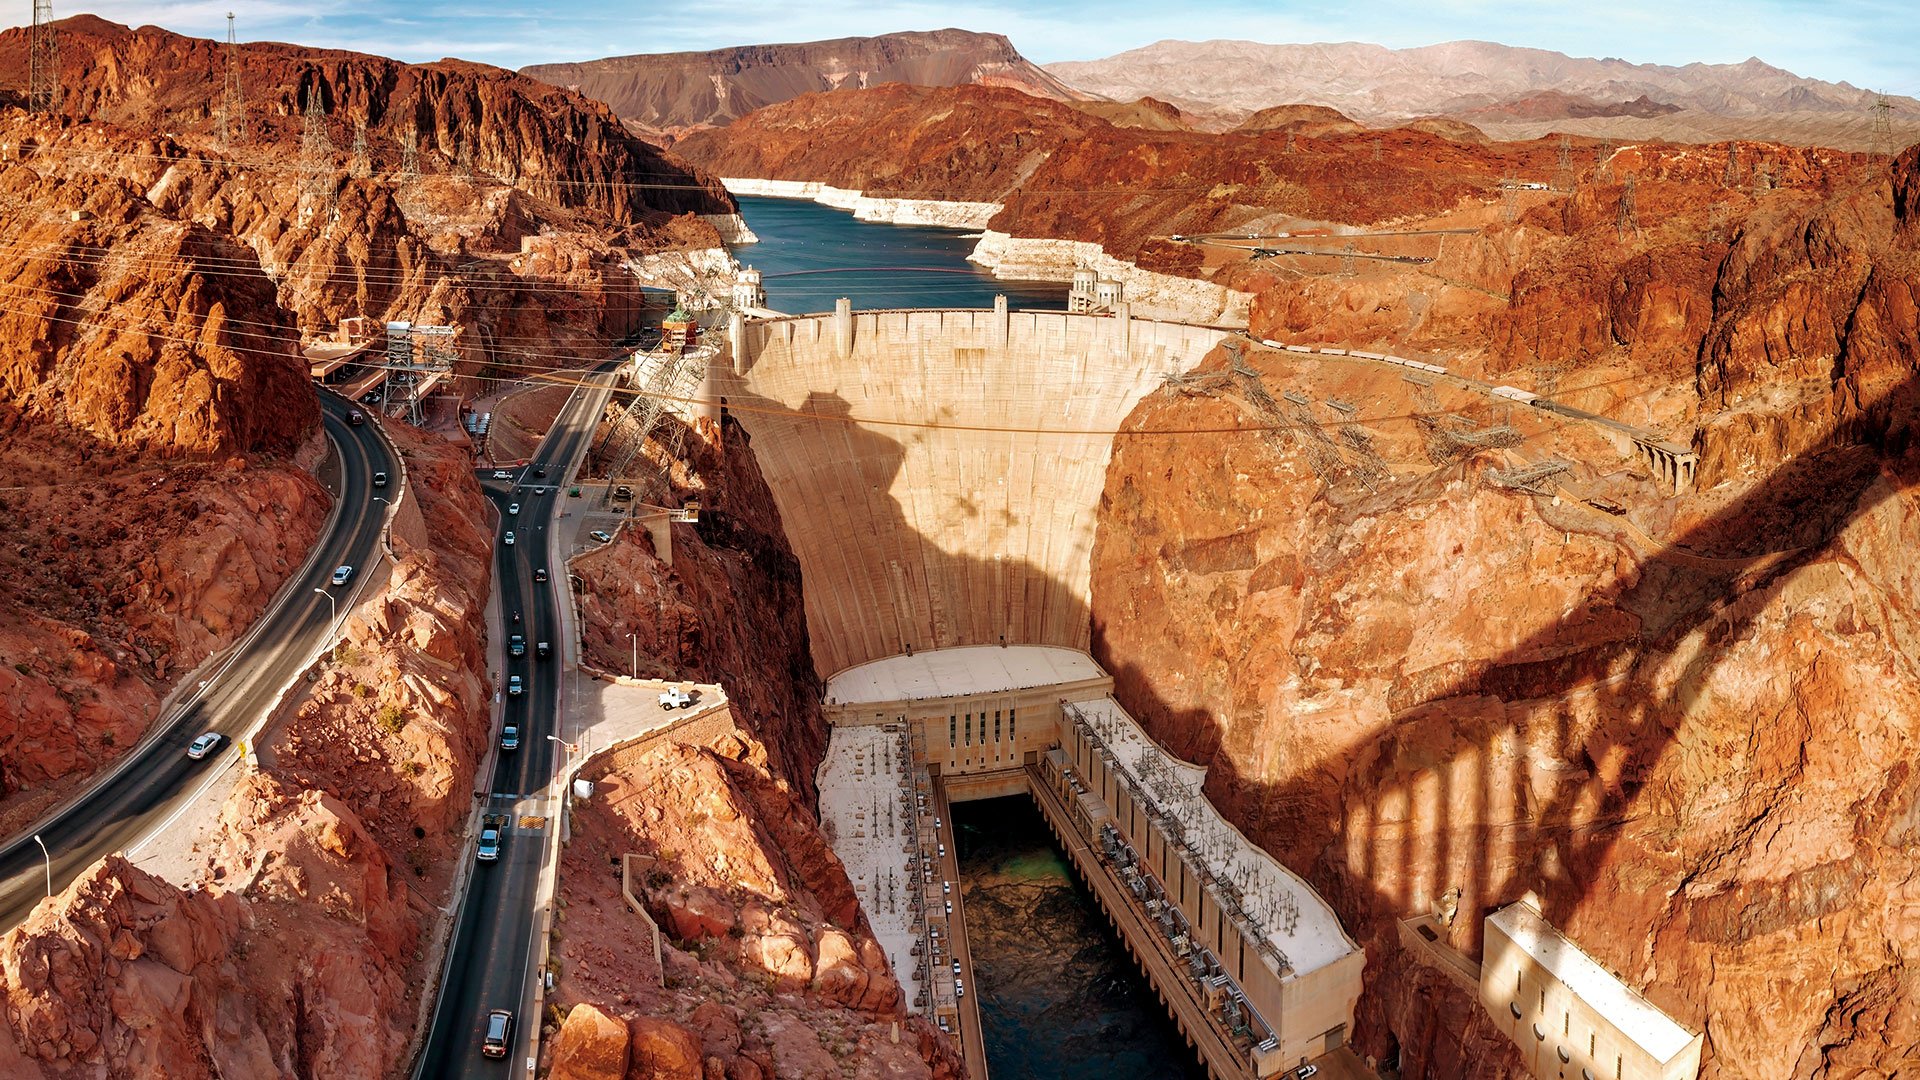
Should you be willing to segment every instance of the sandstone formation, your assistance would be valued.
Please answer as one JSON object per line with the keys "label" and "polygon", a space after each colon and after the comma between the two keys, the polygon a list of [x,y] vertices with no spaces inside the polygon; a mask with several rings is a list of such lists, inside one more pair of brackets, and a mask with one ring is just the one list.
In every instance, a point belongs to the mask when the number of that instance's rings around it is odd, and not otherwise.
{"label": "sandstone formation", "polygon": [[412,482],[393,534],[398,561],[385,584],[348,620],[347,643],[327,662],[310,695],[262,739],[263,770],[244,776],[221,809],[220,828],[202,858],[201,887],[184,891],[113,858],[97,866],[0,941],[0,1064],[17,1063],[8,1076],[382,1076],[406,1056],[425,980],[427,932],[437,926],[465,816],[467,785],[488,735],[480,624],[490,563],[489,524],[463,454],[448,445],[397,431]]}
{"label": "sandstone formation", "polygon": [[[1045,69],[1076,87],[1122,101],[1150,94],[1193,114],[1231,123],[1274,104],[1293,102],[1331,107],[1372,126],[1388,126],[1432,115],[1471,120],[1498,138],[1534,138],[1556,129],[1599,138],[1712,142],[1740,137],[1867,150],[1873,142],[1868,106],[1874,95],[1848,84],[1801,77],[1753,58],[1737,64],[1640,65],[1616,58],[1595,59],[1479,41],[1458,41],[1402,50],[1362,43],[1269,44],[1247,41],[1186,41],[1168,40],[1096,60],[1053,63]],[[1920,139],[1920,125],[1909,118],[1899,122],[1904,142]],[[1902,110],[1920,105],[1901,98]]]}
{"label": "sandstone formation", "polygon": [[674,525],[672,566],[655,554],[645,531],[635,528],[622,529],[615,542],[574,561],[586,660],[604,671],[628,672],[637,640],[640,667],[637,676],[720,683],[753,735],[768,747],[775,773],[808,794],[827,738],[820,712],[822,685],[810,661],[799,565],[789,547],[773,497],[740,428],[730,422],[720,449],[696,435],[688,435],[689,462],[674,472],[677,481],[670,505],[691,499],[702,506],[697,525]]}
{"label": "sandstone formation", "polygon": [[[947,1040],[903,1013],[901,991],[857,907],[851,885],[813,817],[789,786],[757,764],[767,753],[742,732],[709,748],[666,743],[609,754],[586,767],[596,786],[594,796],[576,803],[573,838],[563,854],[557,1000],[566,1014],[553,1043],[551,1076],[770,1079],[777,1076],[950,1077],[959,1075]],[[646,915],[633,911],[621,894],[623,857],[634,854],[634,889]],[[662,965],[655,965],[652,920],[660,928]]]}
{"label": "sandstone formation", "polygon": [[[1116,441],[1093,569],[1096,654],[1116,675],[1122,700],[1176,754],[1209,764],[1208,793],[1247,833],[1312,880],[1369,954],[1356,1046],[1413,1078],[1524,1076],[1510,1045],[1467,995],[1400,945],[1393,920],[1457,904],[1448,942],[1475,956],[1483,914],[1534,891],[1551,921],[1708,1041],[1702,1076],[1828,1078],[1895,1073],[1920,1047],[1910,775],[1920,724],[1905,552],[1914,544],[1915,267],[1912,200],[1920,152],[1876,177],[1822,167],[1789,151],[1739,148],[1800,181],[1753,196],[1716,187],[1711,159],[1646,147],[1614,158],[1660,206],[1623,249],[1602,187],[1526,210],[1515,227],[1488,230],[1471,259],[1519,260],[1506,302],[1409,313],[1414,283],[1275,283],[1263,290],[1255,335],[1438,345],[1448,319],[1495,329],[1490,350],[1442,358],[1508,380],[1530,372],[1499,354],[1581,357],[1568,381],[1599,408],[1630,398],[1660,422],[1698,430],[1704,491],[1678,497],[1645,486],[1604,451],[1527,434],[1525,459],[1557,453],[1577,463],[1571,486],[1625,512],[1503,490],[1488,480],[1501,455],[1456,458],[1437,468],[1379,440],[1394,477],[1366,484],[1316,463],[1306,441],[1222,435]],[[1128,427],[1213,429],[1243,414],[1241,394],[1147,398]],[[1302,366],[1264,351],[1251,358],[1272,390],[1367,401],[1351,366]]]}
{"label": "sandstone formation", "polygon": [[606,103],[624,120],[640,129],[669,136],[708,126],[722,126],[754,110],[812,92],[862,89],[887,83],[946,86],[971,84],[1005,86],[1037,96],[1069,101],[1093,97],[1070,88],[1020,56],[1005,36],[948,29],[790,44],[755,45],[700,52],[624,56],[574,63],[535,65],[522,70],[525,75],[578,91]]}

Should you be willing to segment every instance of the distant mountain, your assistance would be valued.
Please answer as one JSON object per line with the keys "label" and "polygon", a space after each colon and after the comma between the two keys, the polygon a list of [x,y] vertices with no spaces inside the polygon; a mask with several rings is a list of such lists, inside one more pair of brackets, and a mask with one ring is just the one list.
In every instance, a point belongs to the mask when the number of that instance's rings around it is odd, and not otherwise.
{"label": "distant mountain", "polygon": [[[1467,119],[1497,138],[1531,138],[1552,129],[1608,137],[1709,141],[1726,138],[1767,138],[1865,149],[1871,142],[1871,92],[1845,84],[1805,78],[1752,58],[1739,64],[1690,64],[1678,67],[1573,57],[1557,52],[1466,40],[1400,51],[1362,43],[1273,45],[1244,41],[1165,41],[1099,60],[1050,64],[1046,70],[1079,89],[1120,100],[1152,95],[1190,114],[1232,124],[1277,103],[1325,105],[1370,126],[1394,125],[1419,116]],[[1920,101],[1897,99],[1896,125],[1903,145],[1920,137]]]}
{"label": "distant mountain", "polygon": [[1065,101],[1089,99],[1022,57],[1004,35],[948,29],[790,44],[752,45],[702,52],[630,55],[576,63],[533,65],[521,73],[604,101],[623,119],[644,129],[672,134],[689,129],[726,124],[754,110],[811,92],[864,88],[886,83],[944,86],[974,84],[1010,87],[1036,96]]}

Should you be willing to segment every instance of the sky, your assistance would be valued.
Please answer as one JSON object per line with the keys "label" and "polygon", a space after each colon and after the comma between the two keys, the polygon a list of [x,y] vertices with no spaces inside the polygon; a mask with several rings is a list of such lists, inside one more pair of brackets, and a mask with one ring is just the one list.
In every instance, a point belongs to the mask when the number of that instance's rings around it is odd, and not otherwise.
{"label": "sky", "polygon": [[[1401,48],[1469,38],[1642,63],[1736,63],[1753,56],[1797,74],[1905,94],[1920,92],[1920,29],[1910,0],[1629,0],[1521,5],[1505,0],[1112,0],[759,0],[635,3],[631,0],[499,3],[456,0],[168,0],[55,3],[56,17],[88,12],[129,25],[153,24],[196,36],[224,37],[226,12],[235,11],[240,40],[275,40],[364,51],[416,62],[453,56],[510,67],[632,53],[690,50],[952,27],[1007,34],[1022,54],[1036,62],[1098,58],[1168,38],[1234,38],[1273,43],[1361,41]],[[1,26],[30,20],[29,0],[8,0]]]}

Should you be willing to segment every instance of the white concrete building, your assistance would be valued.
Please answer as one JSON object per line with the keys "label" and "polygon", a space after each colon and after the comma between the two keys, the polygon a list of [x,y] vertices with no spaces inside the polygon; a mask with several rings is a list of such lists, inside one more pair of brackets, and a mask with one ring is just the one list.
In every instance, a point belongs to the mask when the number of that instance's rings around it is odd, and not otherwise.
{"label": "white concrete building", "polygon": [[1533,907],[1522,901],[1486,916],[1480,987],[1481,1005],[1520,1047],[1534,1076],[1547,1080],[1694,1080],[1698,1073],[1703,1036],[1689,1032],[1598,963],[1546,921]]}

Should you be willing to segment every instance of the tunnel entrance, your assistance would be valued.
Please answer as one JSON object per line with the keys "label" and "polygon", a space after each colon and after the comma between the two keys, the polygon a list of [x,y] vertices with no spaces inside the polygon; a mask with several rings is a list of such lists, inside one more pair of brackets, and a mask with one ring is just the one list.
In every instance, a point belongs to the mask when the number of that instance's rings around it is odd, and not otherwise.
{"label": "tunnel entrance", "polygon": [[1101,914],[1095,900],[1073,872],[1030,798],[1024,795],[966,802],[952,806],[965,902],[966,926],[990,1075],[997,1080],[1204,1080],[1206,1073]]}

